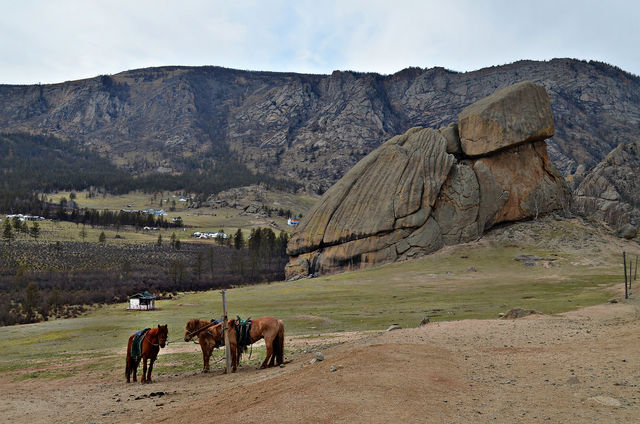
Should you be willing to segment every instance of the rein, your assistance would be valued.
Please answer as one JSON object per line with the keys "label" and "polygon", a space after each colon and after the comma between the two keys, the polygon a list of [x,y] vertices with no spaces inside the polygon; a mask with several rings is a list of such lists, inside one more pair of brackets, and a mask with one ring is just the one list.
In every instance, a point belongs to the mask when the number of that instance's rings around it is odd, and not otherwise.
{"label": "rein", "polygon": [[190,340],[194,336],[196,335],[203,330],[209,328],[209,327],[217,325],[217,323],[210,323],[198,329],[191,332],[189,332],[189,336]]}
{"label": "rein", "polygon": [[[145,340],[150,344],[155,347],[160,347],[159,340],[159,336],[158,339],[158,343],[154,343],[149,339],[146,337],[150,334],[149,333],[148,331],[145,335],[143,340]],[[167,344],[168,344],[168,341],[164,343]],[[156,335],[157,337],[157,332]]]}

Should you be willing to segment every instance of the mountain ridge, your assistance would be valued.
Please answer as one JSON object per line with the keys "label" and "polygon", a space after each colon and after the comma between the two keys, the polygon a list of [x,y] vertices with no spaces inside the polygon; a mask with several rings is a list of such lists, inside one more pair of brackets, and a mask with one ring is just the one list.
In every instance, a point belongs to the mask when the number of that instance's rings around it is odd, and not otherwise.
{"label": "mountain ridge", "polygon": [[619,68],[599,62],[570,59],[554,59],[546,62],[527,60],[466,72],[458,72],[439,67],[425,69],[408,68],[390,75],[335,70],[331,75],[238,70],[212,66],[174,66],[138,69],[86,79],[46,85],[0,85],[0,129],[4,132],[24,132],[55,135],[95,150],[116,164],[135,173],[181,173],[186,171],[200,155],[236,159],[256,171],[303,182],[309,190],[321,192],[328,188],[359,160],[387,139],[414,126],[438,128],[456,120],[461,109],[500,88],[525,80],[536,82],[548,90],[556,123],[556,135],[547,142],[551,158],[565,176],[573,174],[580,165],[589,171],[617,145],[634,140],[640,126],[640,78]]}

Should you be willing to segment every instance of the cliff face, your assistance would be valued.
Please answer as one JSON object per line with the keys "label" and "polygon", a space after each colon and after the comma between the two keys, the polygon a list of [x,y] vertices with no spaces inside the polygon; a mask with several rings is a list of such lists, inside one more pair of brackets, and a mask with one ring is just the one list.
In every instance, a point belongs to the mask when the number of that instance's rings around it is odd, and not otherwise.
{"label": "cliff face", "polygon": [[617,230],[619,235],[628,238],[636,237],[640,223],[640,142],[622,144],[617,147],[599,164],[585,176],[581,176],[579,185],[574,191],[573,207],[578,213],[594,217],[609,224],[613,229]]}
{"label": "cliff face", "polygon": [[580,164],[590,170],[619,144],[634,141],[640,126],[640,78],[604,64],[556,58],[549,62],[526,61],[464,73],[451,72],[441,68],[405,70],[389,76],[340,72],[329,75],[312,75],[241,71],[211,67],[171,67],[134,70],[115,75],[51,85],[23,86],[0,86],[0,132],[23,131],[54,134],[97,149],[118,164],[138,172],[180,172],[194,164],[185,160],[205,151],[219,153],[221,158],[230,152],[252,168],[278,176],[296,179],[316,190],[326,190],[358,161],[388,139],[415,126],[438,128],[455,121],[463,107],[500,89],[524,80],[530,80],[546,87],[555,119],[555,135],[548,142],[549,156],[564,175],[572,174]]}
{"label": "cliff face", "polygon": [[563,178],[549,160],[544,140],[554,134],[554,123],[548,96],[543,87],[527,81],[501,90],[461,111],[456,125],[439,130],[417,127],[390,139],[359,162],[341,179],[324,194],[293,234],[286,250],[291,257],[286,273],[289,279],[302,278],[311,275],[330,273],[425,255],[448,245],[474,240],[495,224],[529,218],[557,209],[568,203],[569,191]]}

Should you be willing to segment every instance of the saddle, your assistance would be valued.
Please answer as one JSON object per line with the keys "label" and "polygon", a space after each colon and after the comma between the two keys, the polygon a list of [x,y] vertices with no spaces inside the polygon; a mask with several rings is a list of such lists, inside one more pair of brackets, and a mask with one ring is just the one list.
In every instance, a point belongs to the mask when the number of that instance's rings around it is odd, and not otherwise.
{"label": "saddle", "polygon": [[141,357],[142,350],[141,345],[144,338],[146,334],[151,328],[146,328],[135,333],[135,336],[132,342],[131,349],[131,358],[137,358]]}
{"label": "saddle", "polygon": [[252,344],[250,333],[252,323],[250,317],[244,320],[237,316],[235,327],[236,338],[238,347],[242,347],[247,346]]}

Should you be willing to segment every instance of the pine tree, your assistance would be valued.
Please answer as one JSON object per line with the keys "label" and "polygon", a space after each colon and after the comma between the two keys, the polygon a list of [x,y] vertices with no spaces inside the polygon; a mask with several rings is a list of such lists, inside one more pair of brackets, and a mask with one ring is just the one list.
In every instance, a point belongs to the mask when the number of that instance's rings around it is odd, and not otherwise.
{"label": "pine tree", "polygon": [[244,245],[244,237],[241,229],[239,227],[234,236],[234,247],[239,250],[240,248],[241,250]]}
{"label": "pine tree", "polygon": [[3,228],[3,238],[7,244],[11,244],[11,241],[14,237],[11,224],[8,219],[4,221]]}

